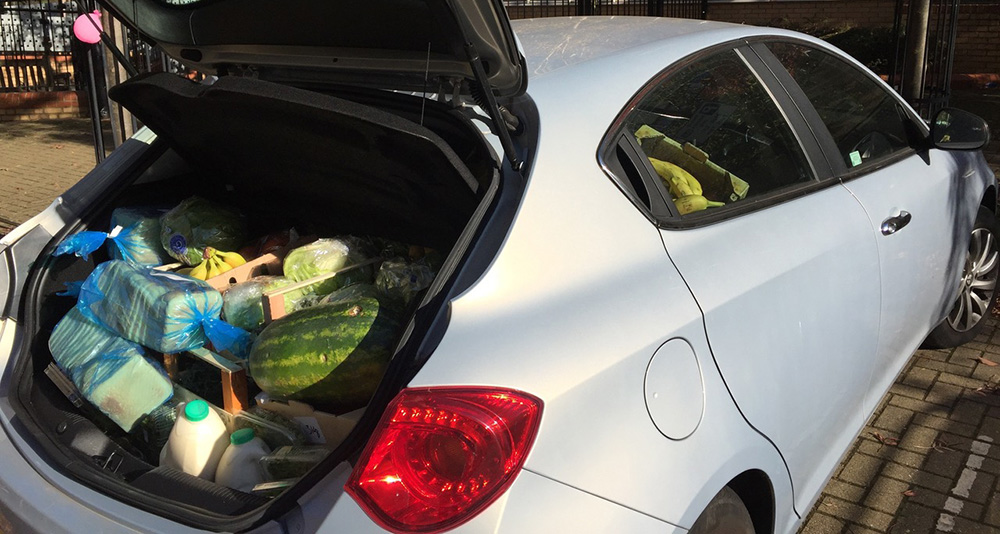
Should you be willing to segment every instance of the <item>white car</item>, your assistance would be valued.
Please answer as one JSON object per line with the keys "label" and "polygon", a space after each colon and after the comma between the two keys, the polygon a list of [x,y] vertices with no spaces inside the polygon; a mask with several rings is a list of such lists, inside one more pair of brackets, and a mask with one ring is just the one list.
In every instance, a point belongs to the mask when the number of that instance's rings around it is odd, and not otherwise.
{"label": "white car", "polygon": [[[887,85],[857,62],[819,40],[789,31],[691,20],[603,17],[508,21],[500,1],[336,2],[197,0],[180,6],[160,0],[104,0],[111,10],[173,56],[218,80],[201,85],[165,73],[138,77],[111,92],[147,126],[48,208],[0,240],[0,532],[65,532],[605,532],[788,533],[796,530],[843,454],[913,351],[921,345],[952,346],[975,338],[994,302],[998,269],[996,181],[979,150],[989,137],[984,121],[959,110],[944,109],[927,125]],[[103,430],[71,404],[42,372],[51,361],[45,339],[73,301],[55,294],[88,274],[98,261],[51,255],[62,239],[85,228],[106,230],[109,212],[117,206],[178,201],[194,193],[237,206],[261,223],[292,222],[321,231],[365,234],[438,248],[445,256],[443,267],[412,312],[388,370],[354,431],[325,460],[278,497],[267,500],[153,465],[128,447],[130,435]]]}

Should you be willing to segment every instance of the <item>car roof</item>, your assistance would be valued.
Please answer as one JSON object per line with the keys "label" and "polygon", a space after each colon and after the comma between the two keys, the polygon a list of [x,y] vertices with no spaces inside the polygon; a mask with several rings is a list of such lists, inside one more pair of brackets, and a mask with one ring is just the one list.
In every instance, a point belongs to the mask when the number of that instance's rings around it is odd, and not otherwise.
{"label": "car roof", "polygon": [[[701,49],[732,40],[757,36],[792,36],[802,39],[813,40],[803,34],[779,29],[701,20],[634,16],[595,16],[591,17],[559,17],[513,20],[512,24],[527,62],[529,80],[536,80],[568,68],[588,63],[588,68],[599,68],[598,62],[609,67],[631,65],[633,60],[656,65],[657,72],[675,61]],[[647,57],[651,53],[656,53],[656,61],[651,63]]]}

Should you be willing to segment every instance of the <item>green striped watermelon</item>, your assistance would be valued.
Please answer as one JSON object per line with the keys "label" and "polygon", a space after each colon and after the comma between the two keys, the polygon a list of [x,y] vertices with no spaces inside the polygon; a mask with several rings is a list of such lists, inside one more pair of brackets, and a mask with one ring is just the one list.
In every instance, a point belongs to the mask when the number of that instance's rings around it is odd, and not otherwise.
{"label": "green striped watermelon", "polygon": [[382,377],[389,361],[400,330],[400,323],[395,312],[382,304],[373,290],[347,299],[297,311],[268,325],[257,338],[249,357],[251,375],[261,389],[274,398],[299,400],[334,413],[343,413],[366,405]]}

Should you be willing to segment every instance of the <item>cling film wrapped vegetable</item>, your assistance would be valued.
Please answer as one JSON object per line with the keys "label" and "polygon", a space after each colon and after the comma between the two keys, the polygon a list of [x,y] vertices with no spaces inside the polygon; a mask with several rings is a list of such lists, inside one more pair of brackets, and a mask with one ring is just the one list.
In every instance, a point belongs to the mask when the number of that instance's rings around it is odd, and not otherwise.
{"label": "cling film wrapped vegetable", "polygon": [[127,339],[163,353],[174,353],[200,347],[210,340],[217,350],[228,350],[240,356],[246,356],[252,336],[245,331],[220,320],[223,301],[221,294],[205,282],[185,276],[134,266],[122,261],[113,260],[97,266],[81,287],[77,306],[86,317]]}
{"label": "cling film wrapped vegetable", "polygon": [[118,208],[113,211],[111,218],[111,232],[85,231],[69,236],[57,248],[55,255],[74,254],[85,259],[106,242],[110,241],[109,251],[112,259],[124,260],[136,265],[147,266],[161,265],[170,261],[170,257],[163,249],[160,243],[160,217],[166,211],[154,208]]}
{"label": "cling film wrapped vegetable", "polygon": [[383,262],[376,277],[375,286],[382,292],[388,296],[402,300],[404,304],[408,304],[416,294],[428,287],[435,277],[435,273],[429,265],[422,259],[415,262],[409,262],[402,258],[395,258]]}
{"label": "cling film wrapped vegetable", "polygon": [[[319,275],[336,271],[366,261],[374,255],[370,245],[362,239],[351,236],[320,239],[289,252],[283,262],[283,274],[294,282],[300,282]],[[338,289],[355,283],[372,281],[373,269],[371,264],[363,267],[345,272],[334,277],[306,287],[305,292],[320,296],[326,295]]]}
{"label": "cling film wrapped vegetable", "polygon": [[230,208],[216,204],[199,197],[190,197],[161,217],[161,244],[168,254],[188,266],[193,266],[203,261],[203,254],[206,247],[227,251],[235,251],[245,242],[245,231],[242,217],[238,212]]}
{"label": "cling film wrapped vegetable", "polygon": [[[224,295],[223,316],[228,323],[249,331],[259,330],[264,324],[264,317],[261,297],[264,292],[282,287],[294,282],[283,276],[258,276],[230,287]],[[284,295],[285,313],[289,314],[309,303],[310,296],[301,291],[292,291]]]}
{"label": "cling film wrapped vegetable", "polygon": [[145,357],[142,347],[119,336],[87,318],[78,308],[73,308],[55,327],[48,343],[50,351],[56,363],[70,378],[85,398],[93,404],[124,430],[130,431],[135,423],[170,399],[173,393],[173,386],[160,367]]}

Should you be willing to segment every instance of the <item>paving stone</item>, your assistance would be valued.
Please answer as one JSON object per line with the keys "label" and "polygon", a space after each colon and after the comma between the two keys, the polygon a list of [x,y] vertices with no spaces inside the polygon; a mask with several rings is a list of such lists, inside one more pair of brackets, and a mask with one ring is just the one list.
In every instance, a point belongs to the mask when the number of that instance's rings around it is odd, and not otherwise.
{"label": "paving stone", "polygon": [[916,413],[913,419],[912,424],[929,427],[941,431],[948,432],[968,438],[974,438],[978,433],[977,427],[971,424],[967,424],[942,417],[935,416],[922,413]]}
{"label": "paving stone", "polygon": [[804,525],[800,530],[800,534],[831,534],[843,532],[845,524],[843,520],[821,513],[814,513],[808,519]]}
{"label": "paving stone", "polygon": [[929,534],[933,532],[937,523],[940,512],[936,510],[908,501],[901,506],[894,519],[891,532],[894,534]]}
{"label": "paving stone", "polygon": [[867,440],[859,443],[857,452],[917,469],[923,464],[926,458],[926,450],[921,454],[916,452],[904,450],[897,446],[885,445],[875,440]]}
{"label": "paving stone", "polygon": [[948,373],[957,376],[973,376],[976,367],[970,366],[965,366],[954,363],[930,360],[922,360],[917,363],[917,368],[922,368],[939,372]]}
{"label": "paving stone", "polygon": [[903,493],[910,489],[910,484],[882,476],[880,476],[874,481],[868,494],[863,503],[867,507],[894,515],[904,499]]}
{"label": "paving stone", "polygon": [[877,474],[883,462],[878,458],[862,454],[854,454],[847,462],[838,476],[841,480],[860,486],[868,486]]}
{"label": "paving stone", "polygon": [[883,430],[900,434],[903,432],[912,419],[914,412],[910,410],[896,406],[888,405],[883,409],[881,413],[876,419],[873,426]]}
{"label": "paving stone", "polygon": [[940,432],[932,428],[911,424],[901,438],[899,442],[899,447],[905,449],[925,454],[937,439]]}
{"label": "paving stone", "polygon": [[[938,371],[929,368],[921,367],[913,367],[903,375],[901,382],[904,384],[923,389],[930,388],[937,376]],[[925,362],[929,364],[933,362]]]}
{"label": "paving stone", "polygon": [[926,394],[926,390],[904,384],[900,382],[896,382],[889,388],[889,393],[894,396],[901,396],[918,400],[922,400]]}
{"label": "paving stone", "polygon": [[983,385],[983,381],[977,378],[969,376],[966,374],[961,375],[948,372],[941,372],[938,377],[938,381],[973,390],[977,389]]}
{"label": "paving stone", "polygon": [[867,490],[867,488],[846,482],[837,478],[830,480],[824,490],[824,494],[828,494],[850,502],[857,502],[861,500]]}
{"label": "paving stone", "polygon": [[893,478],[909,484],[916,491],[925,488],[944,494],[948,493],[954,485],[952,479],[938,475],[909,466],[892,462],[887,462],[881,471],[881,475]]}
{"label": "paving stone", "polygon": [[868,528],[884,532],[888,527],[893,519],[892,515],[865,507],[858,504],[842,500],[829,496],[824,496],[819,505],[822,512],[844,520]]}
{"label": "paving stone", "polygon": [[965,459],[962,453],[954,451],[935,452],[929,453],[926,463],[922,467],[922,469],[936,475],[943,476],[954,480],[959,474],[965,463]]}
{"label": "paving stone", "polygon": [[988,408],[988,406],[978,402],[974,399],[964,398],[957,402],[950,415],[949,420],[978,426],[982,420]]}
{"label": "paving stone", "polygon": [[950,407],[954,406],[958,399],[962,397],[963,393],[963,388],[953,385],[941,382],[937,382],[932,387],[925,397],[925,401]]}
{"label": "paving stone", "polygon": [[976,361],[983,355],[983,350],[976,350],[964,344],[963,346],[955,348],[952,352],[948,360],[951,363],[967,367],[973,367],[980,364]]}
{"label": "paving stone", "polygon": [[906,396],[898,395],[893,395],[889,400],[890,404],[914,411],[946,418],[949,412],[948,408],[943,406],[927,402]]}

